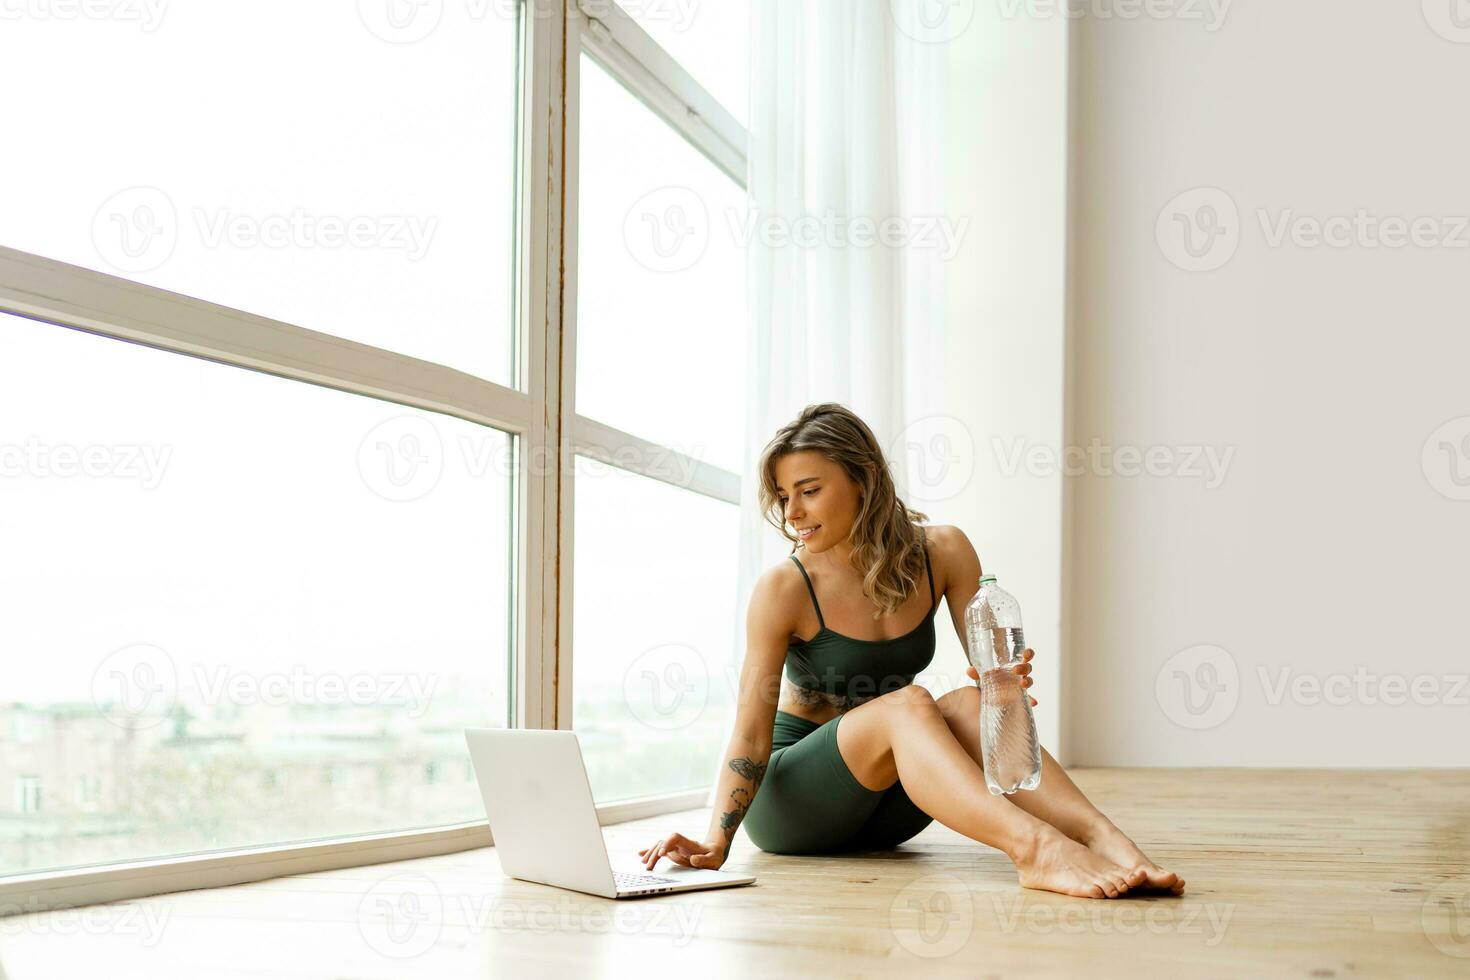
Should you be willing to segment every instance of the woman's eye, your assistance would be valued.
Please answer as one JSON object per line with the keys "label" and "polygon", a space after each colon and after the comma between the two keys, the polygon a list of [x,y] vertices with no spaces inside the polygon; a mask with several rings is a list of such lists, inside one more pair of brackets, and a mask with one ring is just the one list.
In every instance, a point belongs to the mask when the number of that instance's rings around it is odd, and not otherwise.
{"label": "woman's eye", "polygon": [[817,489],[810,489],[812,490],[805,491],[804,494],[809,496],[815,494],[817,491]]}

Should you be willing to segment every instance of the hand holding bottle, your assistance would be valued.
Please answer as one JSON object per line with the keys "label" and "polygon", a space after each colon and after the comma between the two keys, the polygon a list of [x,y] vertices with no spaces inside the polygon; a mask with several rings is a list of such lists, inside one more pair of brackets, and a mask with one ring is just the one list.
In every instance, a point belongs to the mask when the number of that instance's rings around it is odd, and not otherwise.
{"label": "hand holding bottle", "polygon": [[1034,790],[1039,786],[1042,773],[1041,752],[1031,708],[1035,701],[1026,690],[1031,684],[1028,661],[1035,654],[1025,645],[1019,603],[997,584],[995,575],[981,575],[978,592],[965,609],[967,655],[980,689],[980,714],[981,750],[987,788],[994,795],[1010,794],[1020,790]]}
{"label": "hand holding bottle", "polygon": [[[1034,650],[1028,647],[1024,650],[1022,658],[1023,662],[1012,667],[1011,671],[1022,678],[1021,688],[1026,689],[1033,685],[1034,679],[1029,676],[1032,668],[1029,662],[1035,655]],[[967,667],[966,674],[978,684],[980,679],[978,669],[974,665]],[[1028,695],[1033,706],[1038,703],[1036,699]]]}

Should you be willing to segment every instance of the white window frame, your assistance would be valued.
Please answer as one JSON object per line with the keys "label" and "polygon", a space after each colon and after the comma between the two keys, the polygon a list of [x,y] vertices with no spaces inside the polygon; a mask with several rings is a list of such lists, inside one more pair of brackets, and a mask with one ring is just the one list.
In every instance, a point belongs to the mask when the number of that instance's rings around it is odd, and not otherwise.
{"label": "white window frame", "polygon": [[[746,187],[747,134],[744,127],[612,0],[523,0],[521,44],[517,317],[516,389],[483,380],[452,368],[0,246],[0,311],[444,414],[503,430],[515,437],[518,463],[532,454],[546,466],[518,466],[513,518],[515,576],[512,584],[514,727],[572,728],[571,588],[573,456],[580,454],[735,505],[741,500],[739,475],[575,413],[575,341],[577,138],[580,51],[586,52],[740,186]],[[439,827],[0,877],[0,916],[462,851],[494,843],[484,820]],[[706,805],[707,788],[598,806],[599,823],[613,823]]]}

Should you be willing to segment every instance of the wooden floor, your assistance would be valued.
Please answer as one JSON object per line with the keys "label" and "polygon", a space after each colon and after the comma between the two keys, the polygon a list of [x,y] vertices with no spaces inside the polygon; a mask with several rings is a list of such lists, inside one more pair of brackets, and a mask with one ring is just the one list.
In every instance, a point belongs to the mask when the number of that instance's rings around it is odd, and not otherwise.
{"label": "wooden floor", "polygon": [[[1076,770],[1072,774],[1091,798],[1158,861],[1187,877],[1188,894],[1100,902],[1020,889],[1007,857],[936,824],[899,850],[862,856],[801,858],[764,854],[740,835],[727,868],[755,873],[756,885],[616,902],[501,877],[494,849],[74,910],[0,919],[0,975],[12,980],[48,978],[289,978],[687,976],[692,977],[949,975],[966,976],[1470,977],[1470,771]],[[636,849],[669,829],[702,833],[708,812],[693,812],[604,828],[614,848]]]}

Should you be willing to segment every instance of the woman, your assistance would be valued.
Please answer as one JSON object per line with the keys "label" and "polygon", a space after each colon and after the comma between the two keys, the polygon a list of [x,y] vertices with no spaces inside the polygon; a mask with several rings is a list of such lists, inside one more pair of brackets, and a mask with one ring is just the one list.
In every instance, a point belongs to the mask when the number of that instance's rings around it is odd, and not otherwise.
{"label": "woman", "polygon": [[[816,854],[891,848],[917,834],[933,820],[1005,852],[1015,863],[1021,885],[1084,897],[1115,898],[1131,890],[1182,893],[1185,881],[1154,864],[1084,796],[1045,749],[1040,787],[1001,798],[987,792],[980,753],[978,685],[966,685],[937,699],[911,681],[933,658],[936,636],[932,617],[942,594],[963,646],[965,607],[977,590],[982,567],[969,540],[956,526],[923,526],[926,517],[899,502],[881,449],[866,424],[841,404],[810,405],[768,443],[760,458],[760,504],[765,517],[793,542],[793,554],[758,579],[748,609],[748,650],[741,673],[739,706],[708,834],[701,842],[674,832],[639,853],[649,870],[663,856],[690,868],[720,868],[743,821],[751,841],[769,853]],[[1031,648],[1014,670],[1030,688]]]}

